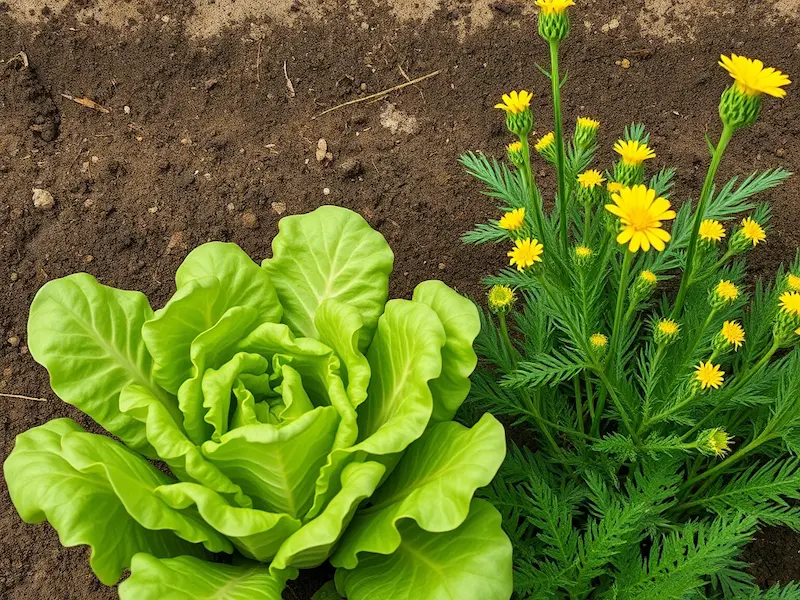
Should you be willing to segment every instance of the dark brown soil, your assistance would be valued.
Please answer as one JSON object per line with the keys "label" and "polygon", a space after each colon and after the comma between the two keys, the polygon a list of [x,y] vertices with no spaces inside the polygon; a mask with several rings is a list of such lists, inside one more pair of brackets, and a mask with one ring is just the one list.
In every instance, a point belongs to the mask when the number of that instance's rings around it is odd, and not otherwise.
{"label": "dark brown soil", "polygon": [[[0,59],[25,51],[31,65],[25,70],[18,59],[0,65],[0,392],[48,397],[45,403],[0,397],[0,458],[6,458],[18,433],[54,417],[70,416],[87,426],[87,420],[52,396],[45,371],[33,362],[26,350],[25,325],[32,296],[46,280],[86,270],[107,284],[144,291],[157,308],[173,293],[173,273],[190,248],[211,239],[235,241],[258,260],[267,255],[281,210],[293,215],[329,202],[357,210],[385,235],[397,254],[392,294],[405,297],[421,279],[440,278],[467,294],[482,295],[479,279],[502,264],[501,252],[462,246],[458,235],[494,213],[492,200],[480,195],[476,184],[460,172],[456,159],[461,152],[478,149],[499,155],[508,139],[499,114],[491,108],[502,91],[525,86],[534,90],[539,133],[549,130],[548,84],[534,64],[546,62],[545,48],[535,35],[535,21],[513,1],[495,3],[493,20],[486,28],[459,40],[470,1],[451,2],[423,24],[398,25],[387,8],[363,3],[369,30],[350,20],[344,8],[319,21],[303,18],[290,29],[264,22],[263,36],[246,24],[211,39],[188,40],[179,24],[195,10],[191,0],[156,1],[129,30],[110,30],[75,17],[91,0],[75,0],[61,14],[49,13],[37,25],[20,25],[0,7]],[[583,2],[562,60],[569,72],[565,110],[598,117],[610,143],[631,120],[643,120],[651,129],[659,163],[679,167],[676,199],[692,198],[700,188],[708,157],[702,133],[718,134],[716,106],[728,76],[715,64],[721,51],[759,56],[795,76],[800,75],[797,23],[785,21],[764,4],[738,0],[724,3],[726,17],[706,16],[693,22],[695,41],[672,43],[641,37],[636,17],[645,0],[626,3],[620,26],[609,34],[582,25],[592,14],[614,15],[614,1]],[[50,598],[92,600],[117,596],[92,576],[83,549],[62,549],[51,527],[23,525],[3,489],[0,493],[0,597],[13,600]],[[800,170],[800,107],[795,89],[784,102],[767,101],[761,122],[738,136],[723,165],[723,177],[775,166]],[[768,195],[776,216],[768,244],[755,252],[756,270],[767,276],[800,245],[800,202],[794,182]],[[750,557],[762,584],[800,578],[797,536],[771,529],[756,543]],[[398,65],[412,78],[440,69],[441,74],[379,102],[354,105],[313,120],[312,116],[329,107],[403,82]],[[415,133],[392,132],[379,121],[389,102],[417,120]],[[307,600],[329,573],[293,587],[286,597]],[[31,188],[49,189],[57,203],[51,211],[34,209]],[[334,158],[328,166],[316,162],[317,139],[325,137]],[[112,111],[106,115],[60,96],[89,97]],[[174,17],[169,27],[153,18],[166,5]],[[297,95],[289,97],[284,76],[284,60]],[[553,174],[542,169],[539,181],[552,190]]]}

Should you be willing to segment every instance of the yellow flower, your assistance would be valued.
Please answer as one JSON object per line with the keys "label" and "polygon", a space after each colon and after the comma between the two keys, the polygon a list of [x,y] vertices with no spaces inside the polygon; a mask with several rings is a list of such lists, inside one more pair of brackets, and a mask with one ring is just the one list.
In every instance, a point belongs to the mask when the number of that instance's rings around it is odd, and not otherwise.
{"label": "yellow flower", "polygon": [[721,280],[715,289],[715,295],[722,300],[728,302],[736,300],[739,295],[739,291],[736,285],[727,280]]}
{"label": "yellow flower", "polygon": [[490,290],[488,296],[488,303],[490,308],[495,312],[504,312],[513,304],[516,299],[514,292],[510,287],[503,285],[495,285]]}
{"label": "yellow flower", "polygon": [[796,291],[800,291],[800,276],[795,275],[789,272],[787,279],[787,283],[790,288]]}
{"label": "yellow flower", "polygon": [[702,220],[699,231],[700,237],[704,240],[710,242],[719,242],[727,235],[723,226],[719,221],[711,219]]}
{"label": "yellow flower", "polygon": [[793,291],[787,291],[780,296],[780,306],[782,311],[788,314],[800,317],[800,293]]}
{"label": "yellow flower", "polygon": [[589,129],[596,129],[600,127],[600,122],[596,120],[586,117],[579,117],[577,120],[577,126],[582,127]]}
{"label": "yellow flower", "polygon": [[607,184],[607,188],[610,193],[619,193],[624,187],[622,183],[616,182],[610,182]]}
{"label": "yellow flower", "polygon": [[495,105],[494,108],[504,110],[506,113],[517,114],[521,113],[528,109],[533,96],[533,94],[524,90],[518,91],[512,91],[507,94],[503,94],[502,98],[502,102]]}
{"label": "yellow flower", "polygon": [[680,327],[678,323],[674,320],[665,318],[660,320],[657,326],[658,331],[663,335],[669,337],[676,335],[679,331]]}
{"label": "yellow flower", "polygon": [[595,333],[590,336],[589,341],[592,346],[596,349],[601,349],[606,347],[608,343],[608,337],[601,333]]}
{"label": "yellow flower", "polygon": [[731,75],[740,91],[751,96],[766,94],[779,98],[786,97],[786,92],[782,87],[791,83],[789,77],[780,71],[770,67],[765,69],[763,62],[732,54],[730,58],[722,55],[719,64]]}
{"label": "yellow flower", "polygon": [[658,281],[657,277],[651,270],[645,270],[640,273],[639,277],[648,284],[655,285]]}
{"label": "yellow flower", "polygon": [[702,389],[712,388],[717,389],[723,384],[724,371],[721,371],[719,365],[713,365],[710,361],[706,362],[701,362],[696,368],[696,381],[700,383]]}
{"label": "yellow flower", "polygon": [[669,200],[656,196],[656,191],[648,188],[642,184],[631,188],[624,188],[618,193],[611,194],[614,204],[608,204],[604,207],[613,214],[619,217],[623,227],[617,238],[617,242],[621,244],[628,244],[629,251],[634,252],[639,250],[648,251],[652,245],[657,251],[663,251],[666,243],[671,239],[670,234],[661,228],[662,221],[674,219],[677,214],[671,210]]}
{"label": "yellow flower", "polygon": [[723,457],[727,455],[731,449],[733,437],[729,435],[722,428],[715,428],[705,433],[705,444],[707,451],[711,452],[719,457]]}
{"label": "yellow flower", "polygon": [[602,184],[606,180],[598,170],[588,170],[580,174],[579,174],[577,178],[582,187],[588,189],[592,189]]}
{"label": "yellow flower", "polygon": [[576,5],[573,0],[536,0],[536,5],[540,8],[542,13],[546,15],[563,13],[568,7]]}
{"label": "yellow flower", "polygon": [[591,257],[593,253],[591,249],[585,246],[580,245],[575,248],[575,253],[577,257],[582,258],[587,258]]}
{"label": "yellow flower", "polygon": [[516,141],[509,144],[508,144],[506,148],[508,152],[521,152],[522,150],[522,144],[520,141]]}
{"label": "yellow flower", "polygon": [[748,216],[742,222],[742,234],[747,240],[752,241],[754,247],[760,242],[766,240],[766,233],[760,224]]}
{"label": "yellow flower", "polygon": [[737,352],[745,341],[745,333],[741,325],[734,321],[725,321],[722,328],[721,333],[722,337],[728,344],[733,346]]}
{"label": "yellow flower", "polygon": [[516,240],[514,248],[506,254],[510,259],[510,266],[516,265],[518,270],[522,271],[526,268],[533,266],[536,262],[542,262],[543,246],[535,239],[527,238],[523,240]]}
{"label": "yellow flower", "polygon": [[634,166],[640,165],[646,160],[654,158],[656,155],[652,149],[636,140],[625,141],[620,139],[614,146],[614,151],[621,155],[623,164]]}
{"label": "yellow flower", "polygon": [[535,145],[535,150],[540,153],[555,142],[555,136],[554,132],[549,132],[537,141]]}
{"label": "yellow flower", "polygon": [[511,231],[515,231],[521,228],[524,224],[525,208],[519,208],[504,214],[499,221],[498,226],[503,229]]}

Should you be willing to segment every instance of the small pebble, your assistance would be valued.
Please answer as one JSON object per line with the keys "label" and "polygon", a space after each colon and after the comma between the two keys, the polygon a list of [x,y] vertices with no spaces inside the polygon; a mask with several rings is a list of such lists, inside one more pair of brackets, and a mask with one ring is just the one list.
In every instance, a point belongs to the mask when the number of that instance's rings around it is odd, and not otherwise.
{"label": "small pebble", "polygon": [[161,21],[166,24],[170,22],[170,17],[167,15],[165,15],[161,17]]}
{"label": "small pebble", "polygon": [[228,212],[232,212],[235,211],[235,207],[234,203],[228,203],[226,209],[227,207]]}
{"label": "small pebble", "polygon": [[363,82],[360,85],[361,92],[362,91],[366,91],[367,89],[367,84]]}
{"label": "small pebble", "polygon": [[246,211],[242,216],[242,225],[246,228],[251,229],[255,229],[258,225],[258,220],[256,215],[251,211]]}
{"label": "small pebble", "polygon": [[438,269],[440,270],[444,270],[446,267],[445,263],[439,263],[438,265]]}
{"label": "small pebble", "polygon": [[19,337],[15,336],[11,336],[8,340],[8,344],[12,346],[12,347],[16,347],[19,346],[20,341]]}
{"label": "small pebble", "polygon": [[130,106],[126,105],[125,105],[123,109],[125,114],[128,115],[132,114],[131,113],[131,109]]}
{"label": "small pebble", "polygon": [[279,215],[283,214],[286,210],[286,204],[283,202],[273,202],[272,201],[271,206],[274,212]]}
{"label": "small pebble", "polygon": [[369,26],[368,22],[364,21],[366,22],[362,22],[360,26],[362,30],[368,30],[370,26]]}
{"label": "small pebble", "polygon": [[780,157],[784,157],[786,154],[786,152],[784,148],[778,148],[776,151],[776,156]]}
{"label": "small pebble", "polygon": [[52,194],[46,190],[38,188],[32,188],[33,196],[33,203],[36,208],[42,210],[49,210],[53,208],[55,201]]}
{"label": "small pebble", "polygon": [[15,271],[10,274],[10,278],[12,282],[14,282],[18,280],[18,275]]}
{"label": "small pebble", "polygon": [[323,189],[323,195],[327,196],[330,195],[331,191],[329,187],[328,189],[327,187]]}

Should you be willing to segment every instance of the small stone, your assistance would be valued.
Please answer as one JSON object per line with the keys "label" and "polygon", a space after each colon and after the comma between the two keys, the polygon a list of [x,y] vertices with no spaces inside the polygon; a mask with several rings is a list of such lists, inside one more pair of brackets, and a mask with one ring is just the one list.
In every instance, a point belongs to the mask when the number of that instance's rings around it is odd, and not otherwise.
{"label": "small stone", "polygon": [[16,282],[17,281],[19,276],[18,275],[15,271],[10,274],[10,278],[12,282]]}
{"label": "small stone", "polygon": [[27,345],[23,344],[24,345],[21,345],[19,350],[21,355],[27,355],[29,350]]}
{"label": "small stone", "polygon": [[286,204],[283,202],[273,202],[272,201],[271,206],[274,212],[279,215],[283,214],[286,210]]}
{"label": "small stone", "polygon": [[363,91],[367,91],[367,84],[364,82],[363,81],[360,85],[360,90]]}
{"label": "small stone", "polygon": [[189,146],[193,143],[192,142],[191,138],[187,137],[180,139],[180,142],[182,145]]}
{"label": "small stone", "polygon": [[365,21],[361,23],[360,26],[362,30],[369,30],[370,26],[369,26],[368,22]]}
{"label": "small stone", "polygon": [[251,211],[246,211],[242,216],[242,224],[245,228],[250,229],[254,229],[258,227],[258,220],[256,215]]}
{"label": "small stone", "polygon": [[214,78],[206,80],[204,85],[207,92],[210,91],[218,85],[218,80]]}
{"label": "small stone", "polygon": [[234,203],[228,203],[226,208],[228,212],[233,212],[235,211],[235,207]]}
{"label": "small stone", "polygon": [[440,270],[444,270],[446,267],[445,263],[439,263],[438,265],[438,269]]}
{"label": "small stone", "polygon": [[171,251],[177,247],[181,246],[183,242],[183,232],[177,231],[172,233],[168,242],[166,250],[167,254],[171,253]]}
{"label": "small stone", "polygon": [[7,341],[10,346],[15,347],[19,346],[20,340],[18,336],[10,336]]}
{"label": "small stone", "polygon": [[327,142],[324,138],[320,138],[317,143],[316,151],[315,154],[317,162],[322,162],[325,160],[328,153],[328,147]]}
{"label": "small stone", "polygon": [[165,15],[161,17],[161,21],[166,24],[170,22],[170,17],[167,15]]}
{"label": "small stone", "polygon": [[11,367],[7,367],[3,369],[2,377],[3,379],[7,379],[13,376],[13,368]]}
{"label": "small stone", "polygon": [[360,160],[351,157],[342,161],[340,167],[342,176],[347,179],[355,179],[364,173],[364,168]]}
{"label": "small stone", "polygon": [[91,162],[94,164],[98,163],[100,159],[96,156],[92,156],[91,158]]}
{"label": "small stone", "polygon": [[34,207],[41,210],[48,210],[52,209],[55,203],[53,196],[49,191],[39,188],[32,188],[33,196],[32,196]]}
{"label": "small stone", "polygon": [[130,115],[131,113],[131,107],[127,105],[126,104],[123,108],[124,112],[126,115]]}
{"label": "small stone", "polygon": [[148,207],[148,212],[151,214],[155,214],[158,210],[158,206]]}
{"label": "small stone", "polygon": [[627,69],[630,68],[631,64],[629,59],[625,58],[620,61],[620,65],[623,69]]}
{"label": "small stone", "polygon": [[93,255],[86,255],[85,259],[84,259],[86,263],[92,262],[94,259]]}
{"label": "small stone", "polygon": [[323,195],[327,196],[330,195],[331,191],[329,187],[328,189],[327,187],[323,189]]}
{"label": "small stone", "polygon": [[778,148],[776,151],[776,156],[780,157],[784,157],[786,154],[786,152],[784,148]]}

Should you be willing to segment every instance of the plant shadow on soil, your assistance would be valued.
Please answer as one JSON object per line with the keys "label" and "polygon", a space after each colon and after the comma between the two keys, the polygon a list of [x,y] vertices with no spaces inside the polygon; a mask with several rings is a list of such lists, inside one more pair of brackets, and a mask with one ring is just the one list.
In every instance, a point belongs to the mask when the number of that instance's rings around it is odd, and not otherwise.
{"label": "plant shadow on soil", "polygon": [[[296,214],[329,202],[356,210],[385,235],[397,255],[391,295],[408,298],[416,282],[436,278],[477,299],[484,295],[479,280],[502,266],[505,254],[498,249],[465,247],[458,235],[495,214],[492,200],[480,195],[477,184],[460,172],[456,157],[469,149],[501,156],[508,140],[501,117],[491,107],[502,92],[523,86],[534,90],[539,135],[550,130],[547,83],[534,64],[546,64],[545,47],[535,35],[535,20],[523,2],[484,2],[491,18],[481,25],[472,24],[469,0],[453,0],[422,22],[399,24],[390,8],[367,1],[345,3],[322,20],[305,15],[301,1],[288,7],[298,14],[292,27],[265,19],[229,27],[212,38],[188,38],[182,25],[197,10],[192,0],[154,0],[115,29],[92,21],[90,0],[80,0],[21,24],[6,3],[0,3],[0,58],[9,58],[24,50],[31,65],[25,70],[19,59],[0,64],[0,392],[48,397],[44,403],[1,398],[2,458],[7,456],[18,433],[52,418],[70,416],[94,432],[99,428],[50,393],[46,372],[27,353],[25,330],[28,307],[37,289],[48,280],[86,270],[108,285],[144,291],[157,308],[172,294],[174,271],[191,248],[210,239],[238,242],[257,261],[267,256],[280,214]],[[680,201],[698,194],[708,161],[703,133],[717,134],[716,102],[729,79],[715,64],[721,51],[755,55],[795,76],[800,74],[797,25],[762,3],[734,0],[698,19],[668,9],[665,19],[678,19],[668,35],[642,29],[642,18],[662,4],[653,0],[627,2],[623,14],[611,0],[596,0],[575,14],[574,32],[564,49],[563,63],[569,71],[565,107],[569,120],[581,113],[601,119],[604,145],[599,164],[609,164],[611,143],[629,121],[643,120],[651,130],[659,164],[678,166],[675,198]],[[55,598],[90,600],[117,597],[114,589],[99,584],[89,569],[84,548],[62,549],[51,527],[23,525],[3,488],[0,494],[0,597],[12,600]],[[793,86],[784,102],[768,101],[759,124],[738,136],[723,165],[721,178],[775,166],[800,169],[800,107]],[[781,261],[791,260],[800,241],[800,213],[795,182],[768,195],[776,217],[767,245],[753,252],[752,274],[770,278]],[[800,578],[800,538],[785,530],[766,530],[746,554],[761,584]],[[399,66],[412,78],[441,69],[441,74],[377,103],[360,103],[312,120],[321,110],[404,82]],[[324,569],[304,576],[286,591],[286,599],[306,600],[332,573]],[[32,187],[51,191],[56,205],[48,210],[33,208]],[[110,110],[108,114],[85,108],[61,96],[89,97]],[[314,158],[319,137],[326,139],[333,162]],[[555,175],[540,165],[537,176],[550,195]],[[296,95],[288,94],[284,65]]]}

